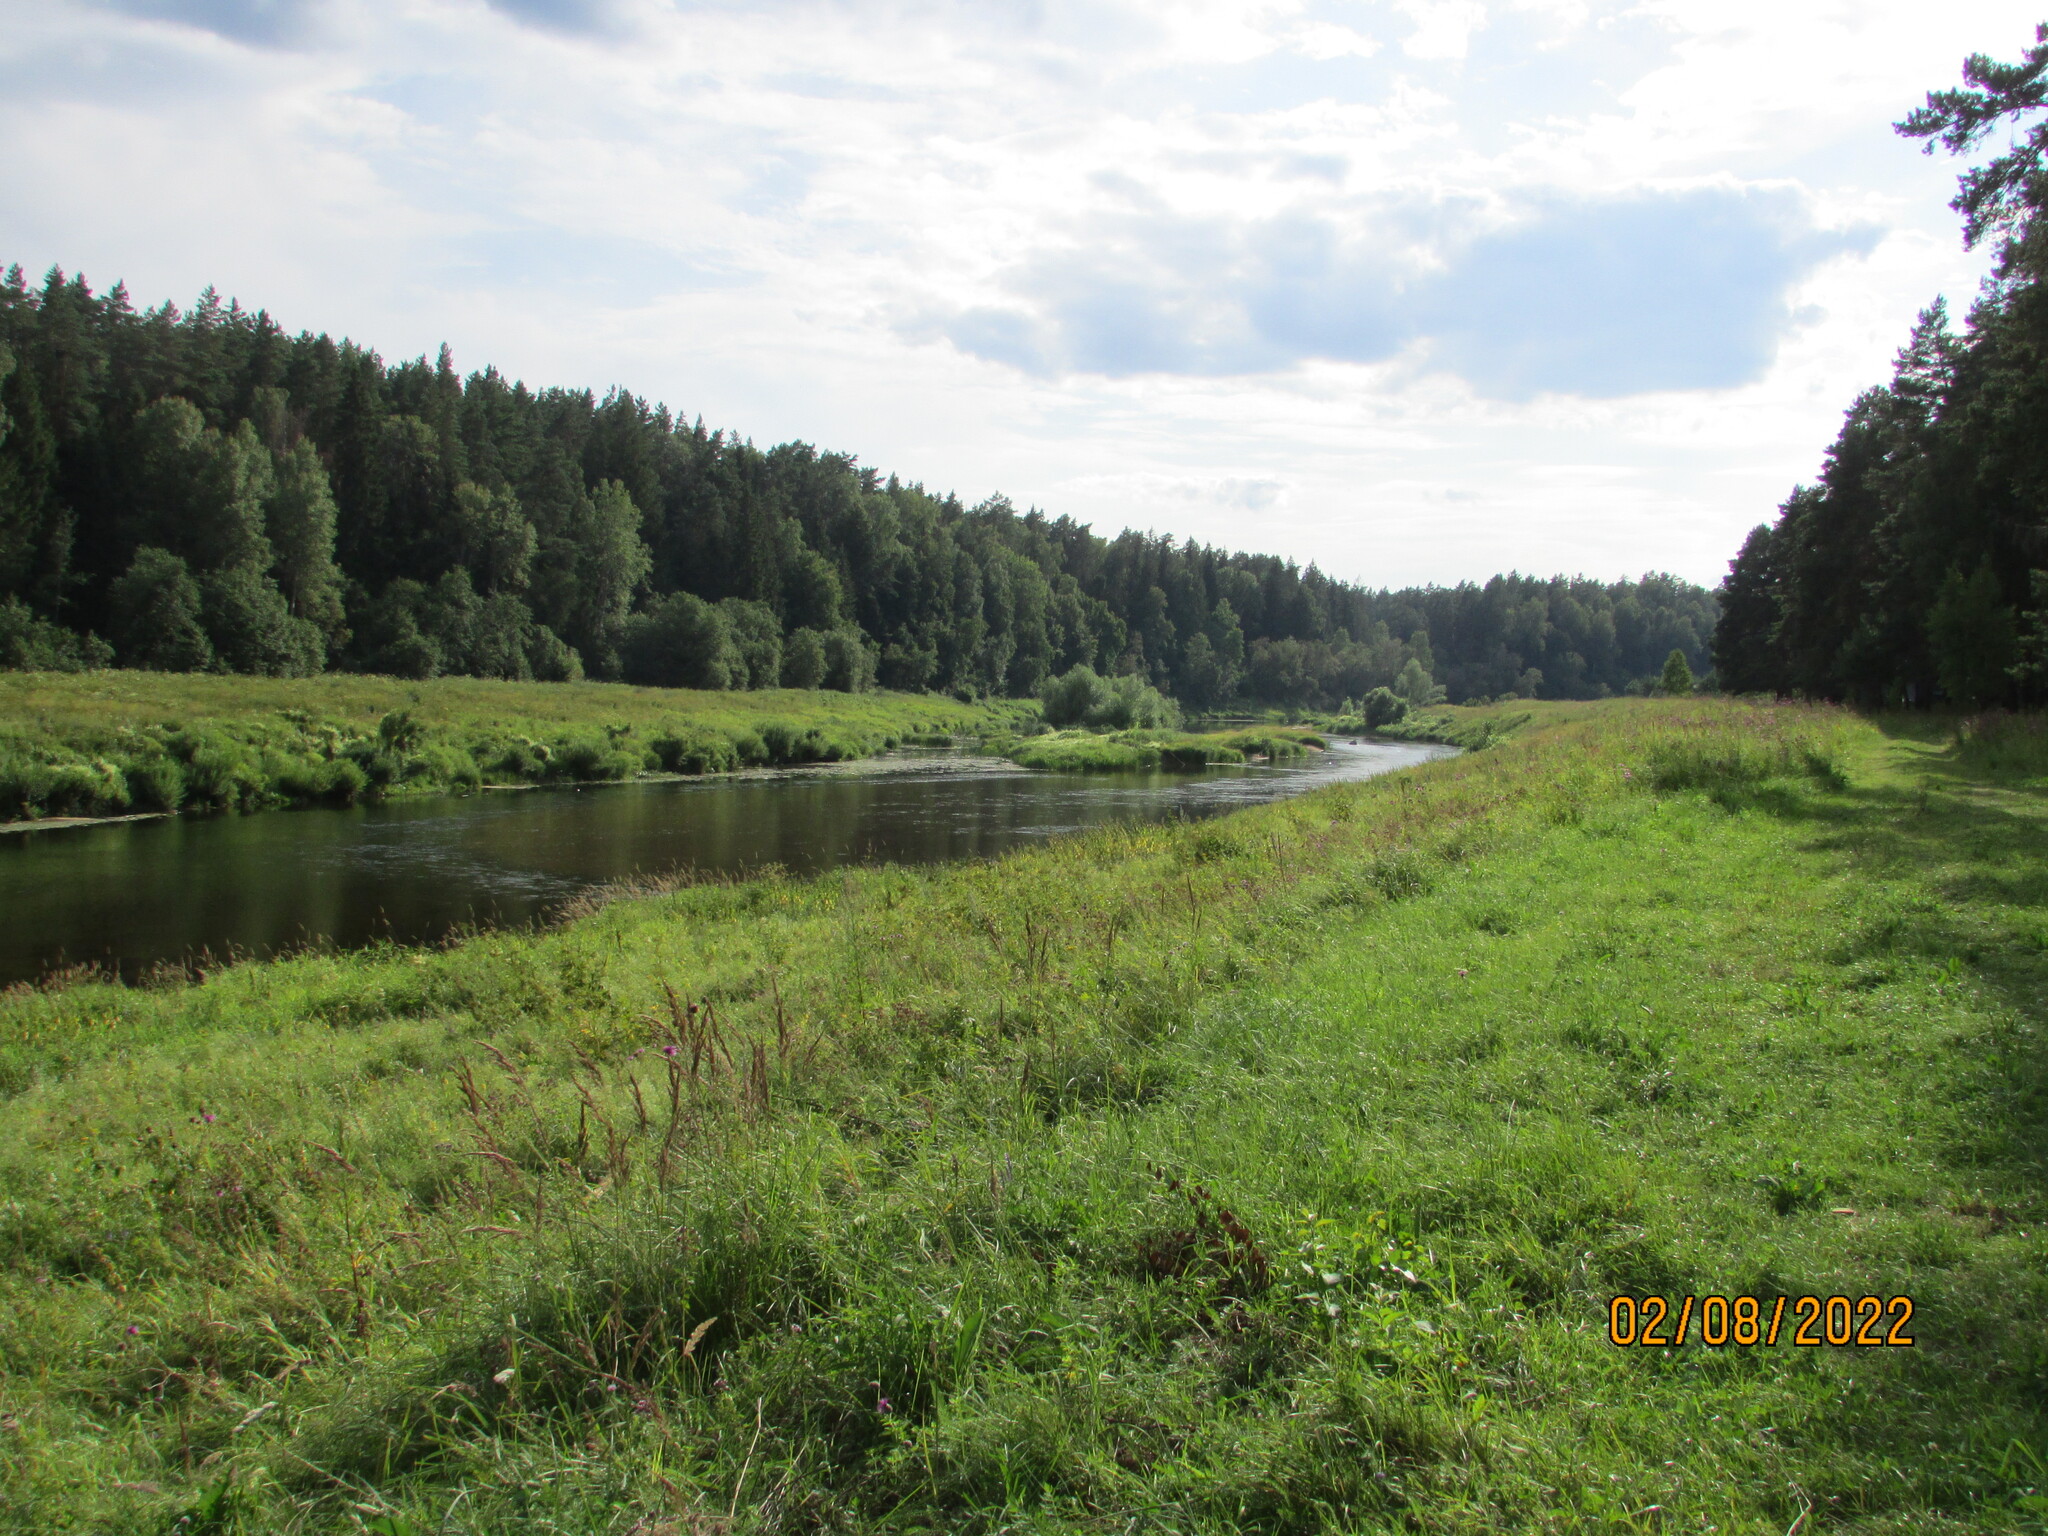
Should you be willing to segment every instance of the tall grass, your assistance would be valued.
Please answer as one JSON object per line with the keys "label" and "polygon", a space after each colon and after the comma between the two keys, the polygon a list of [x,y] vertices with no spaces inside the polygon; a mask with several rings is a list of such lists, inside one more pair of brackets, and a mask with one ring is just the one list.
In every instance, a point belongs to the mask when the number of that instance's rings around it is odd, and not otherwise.
{"label": "tall grass", "polygon": [[1974,771],[2002,776],[2035,779],[2048,778],[2048,717],[2039,712],[2025,714],[1991,711],[1957,720],[1954,739],[1957,759]]}

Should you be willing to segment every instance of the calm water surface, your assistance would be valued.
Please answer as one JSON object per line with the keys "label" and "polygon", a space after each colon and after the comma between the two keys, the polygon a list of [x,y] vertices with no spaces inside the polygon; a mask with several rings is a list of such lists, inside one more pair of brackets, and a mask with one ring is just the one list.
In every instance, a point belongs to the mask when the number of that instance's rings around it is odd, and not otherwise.
{"label": "calm water surface", "polygon": [[836,769],[570,790],[540,790],[218,818],[180,818],[44,830],[0,838],[0,984],[34,978],[63,963],[109,962],[131,977],[159,962],[235,954],[264,956],[314,943],[348,948],[379,940],[430,942],[464,926],[527,923],[596,884],[684,867],[730,874],[778,864],[799,874],[870,861],[927,864],[988,857],[1060,833],[1111,822],[1206,816],[1447,756],[1452,749],[1409,743],[1340,743],[1303,765],[1225,769],[1196,774],[1045,775],[982,759],[904,755]]}

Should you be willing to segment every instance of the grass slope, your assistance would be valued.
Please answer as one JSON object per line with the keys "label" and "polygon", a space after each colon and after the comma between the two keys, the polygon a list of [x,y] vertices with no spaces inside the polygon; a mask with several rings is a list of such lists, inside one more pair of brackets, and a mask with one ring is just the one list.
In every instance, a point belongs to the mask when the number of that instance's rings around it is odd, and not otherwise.
{"label": "grass slope", "polygon": [[[1549,714],[1492,751],[1204,824],[1105,831],[983,866],[695,887],[605,906],[551,935],[486,935],[448,952],[310,958],[233,969],[195,988],[7,993],[0,1019],[0,1530],[747,1531],[1907,1531],[2039,1529],[2048,1369],[2041,1016],[2048,957],[2040,791],[1837,713],[1633,700]],[[1912,1294],[1916,1349],[1615,1349],[1603,1335],[1615,1291]]]}
{"label": "grass slope", "polygon": [[79,674],[0,673],[0,819],[256,807],[468,789],[484,784],[620,779],[646,772],[716,773],[746,766],[855,759],[908,740],[1001,729],[1037,712],[1032,704],[965,705],[928,695],[782,690],[712,693],[595,683],[559,684],[447,678],[416,682],[346,674],[297,679],[109,671]]}

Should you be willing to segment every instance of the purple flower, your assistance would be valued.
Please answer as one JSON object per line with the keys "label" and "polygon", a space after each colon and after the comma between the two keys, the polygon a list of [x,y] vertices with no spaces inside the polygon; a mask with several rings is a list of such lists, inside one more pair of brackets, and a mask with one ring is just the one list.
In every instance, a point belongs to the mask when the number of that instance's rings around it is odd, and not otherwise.
{"label": "purple flower", "polygon": [[879,1396],[877,1402],[877,1412],[884,1414],[892,1413],[892,1404],[886,1396]]}
{"label": "purple flower", "polygon": [[679,1053],[679,1048],[672,1044],[663,1046],[663,1054],[671,1058],[676,1057]]}
{"label": "purple flower", "polygon": [[210,1124],[215,1123],[218,1117],[215,1113],[209,1112],[203,1112],[200,1118],[205,1123]]}
{"label": "purple flower", "polygon": [[131,1324],[125,1330],[128,1336],[135,1336],[139,1334],[139,1325]]}

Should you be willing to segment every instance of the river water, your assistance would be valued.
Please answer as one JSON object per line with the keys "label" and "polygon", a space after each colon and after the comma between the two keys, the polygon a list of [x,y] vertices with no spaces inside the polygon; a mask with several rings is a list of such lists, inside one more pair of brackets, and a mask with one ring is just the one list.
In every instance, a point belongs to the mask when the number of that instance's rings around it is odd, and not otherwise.
{"label": "river water", "polygon": [[312,945],[352,948],[376,941],[432,942],[467,926],[531,923],[594,885],[682,868],[737,874],[776,864],[800,874],[865,862],[927,864],[984,858],[1057,834],[1111,822],[1203,817],[1425,762],[1453,750],[1421,744],[1341,741],[1302,764],[1217,769],[1191,774],[1045,775],[986,758],[907,753],[835,768],[574,789],[533,790],[223,817],[185,817],[44,829],[0,838],[0,984],[34,979],[59,966],[91,961],[133,978],[159,963],[275,954]]}

